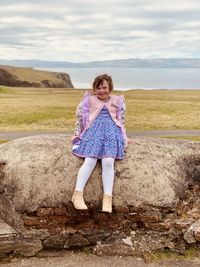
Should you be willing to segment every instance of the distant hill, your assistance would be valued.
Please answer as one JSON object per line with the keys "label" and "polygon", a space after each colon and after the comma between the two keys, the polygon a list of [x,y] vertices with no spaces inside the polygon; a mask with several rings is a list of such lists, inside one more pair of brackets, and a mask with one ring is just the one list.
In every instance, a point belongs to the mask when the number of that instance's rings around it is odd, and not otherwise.
{"label": "distant hill", "polygon": [[70,78],[69,74],[65,73],[53,72],[38,70],[32,69],[34,68],[21,67],[17,67],[4,65],[0,65],[0,85],[12,86],[17,87],[37,87],[58,88],[73,88],[73,85]]}
{"label": "distant hill", "polygon": [[56,61],[32,60],[0,60],[0,64],[28,67],[49,68],[86,68],[105,67],[126,68],[124,67],[131,68],[200,68],[200,59],[196,58],[169,58],[149,59],[131,58],[129,59],[120,59],[100,61],[96,61],[81,63],[76,63],[61,61]]}

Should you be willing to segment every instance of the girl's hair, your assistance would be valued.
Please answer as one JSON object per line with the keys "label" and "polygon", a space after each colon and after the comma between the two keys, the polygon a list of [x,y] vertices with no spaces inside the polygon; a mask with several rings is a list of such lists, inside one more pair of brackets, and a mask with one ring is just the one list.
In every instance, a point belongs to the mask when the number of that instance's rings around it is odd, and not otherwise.
{"label": "girl's hair", "polygon": [[102,75],[98,75],[94,80],[93,85],[93,89],[94,91],[96,87],[97,88],[101,85],[103,84],[103,80],[106,80],[107,81],[109,86],[110,92],[113,90],[113,84],[112,77],[106,74],[100,74]]}

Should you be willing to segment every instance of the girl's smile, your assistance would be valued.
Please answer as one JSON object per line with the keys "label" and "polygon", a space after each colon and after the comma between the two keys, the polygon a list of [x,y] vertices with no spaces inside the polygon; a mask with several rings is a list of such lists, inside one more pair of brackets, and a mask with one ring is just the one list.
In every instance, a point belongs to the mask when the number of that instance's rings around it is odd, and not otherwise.
{"label": "girl's smile", "polygon": [[99,86],[94,89],[96,95],[98,99],[102,100],[103,101],[107,100],[109,97],[111,92],[110,89],[108,82],[105,80],[103,80],[103,83],[99,85]]}

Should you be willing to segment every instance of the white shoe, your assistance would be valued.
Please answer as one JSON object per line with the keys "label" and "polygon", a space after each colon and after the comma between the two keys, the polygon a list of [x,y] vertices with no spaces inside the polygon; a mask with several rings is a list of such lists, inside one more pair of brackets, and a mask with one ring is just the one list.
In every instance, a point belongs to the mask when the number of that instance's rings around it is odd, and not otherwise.
{"label": "white shoe", "polygon": [[84,192],[80,191],[75,190],[74,192],[71,200],[73,204],[75,209],[82,210],[86,210],[88,209],[84,201],[83,197],[83,193]]}
{"label": "white shoe", "polygon": [[104,194],[103,196],[103,200],[102,211],[105,212],[112,213],[112,195],[108,195]]}

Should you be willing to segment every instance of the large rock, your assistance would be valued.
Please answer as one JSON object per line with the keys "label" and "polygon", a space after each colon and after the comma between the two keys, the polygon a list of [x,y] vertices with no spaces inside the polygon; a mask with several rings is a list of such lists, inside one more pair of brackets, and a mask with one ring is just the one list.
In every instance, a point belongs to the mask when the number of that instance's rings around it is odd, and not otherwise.
{"label": "large rock", "polygon": [[[0,146],[0,161],[5,161],[6,165],[4,169],[5,176],[1,181],[1,187],[4,187],[8,196],[13,205],[15,210],[32,212],[37,210],[40,207],[52,207],[62,205],[69,202],[75,185],[77,173],[79,168],[84,161],[76,157],[71,154],[71,145],[66,135],[42,135],[24,138],[4,144]],[[123,206],[130,205],[135,206],[150,205],[162,207],[170,207],[177,203],[180,197],[183,197],[188,184],[194,179],[199,179],[200,173],[200,143],[198,142],[161,139],[135,139],[133,144],[128,147],[125,160],[121,161],[116,161],[115,168],[114,206]],[[102,197],[101,168],[99,163],[85,189],[85,197],[87,202],[100,202]]]}
{"label": "large rock", "polygon": [[0,145],[0,225],[2,229],[0,236],[0,255],[17,254],[28,256],[34,255],[42,249],[71,249],[92,246],[95,254],[145,255],[152,251],[168,248],[179,253],[183,253],[188,245],[199,242],[200,238],[199,230],[200,210],[200,142],[142,138],[135,139],[133,144],[128,147],[125,160],[115,162],[114,206],[112,215],[101,211],[102,194],[101,169],[100,161],[97,165],[85,189],[85,198],[89,209],[85,211],[76,211],[70,201],[75,185],[78,170],[84,161],[72,155],[70,142],[68,135],[56,135],[52,134],[28,137]]}

